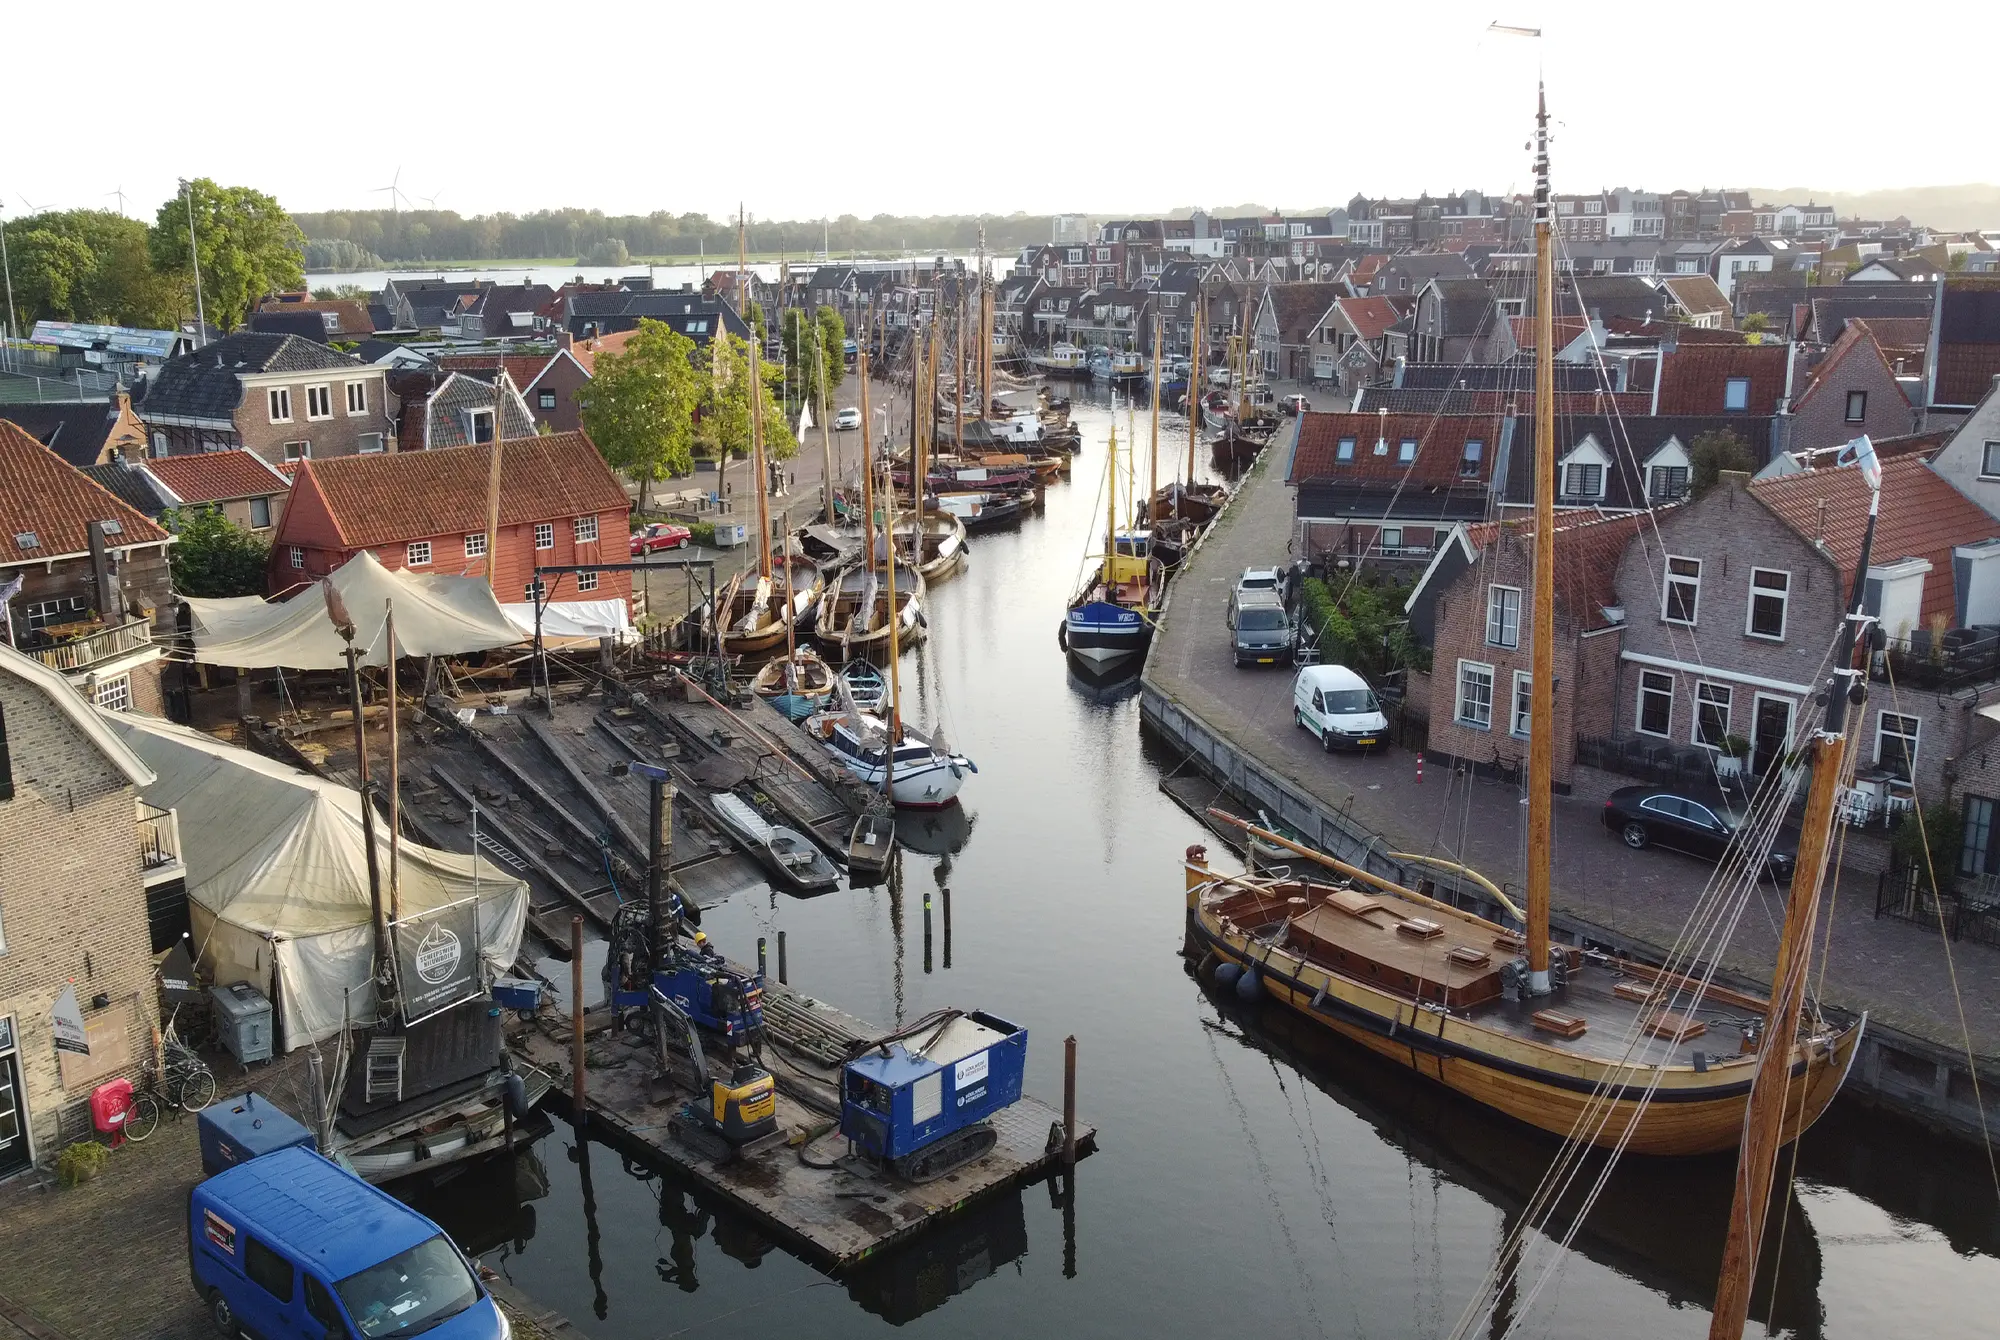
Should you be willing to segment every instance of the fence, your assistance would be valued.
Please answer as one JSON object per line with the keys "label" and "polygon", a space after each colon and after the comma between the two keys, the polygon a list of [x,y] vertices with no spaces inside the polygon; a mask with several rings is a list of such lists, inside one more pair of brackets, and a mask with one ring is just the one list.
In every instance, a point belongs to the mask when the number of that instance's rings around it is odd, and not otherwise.
{"label": "fence", "polygon": [[1948,881],[1948,892],[1936,891],[1915,865],[1893,864],[1879,875],[1875,914],[1878,919],[1886,917],[1926,928],[1942,927],[1949,940],[1967,940],[2000,949],[2000,876],[1957,877]]}
{"label": "fence", "polygon": [[1898,686],[1927,690],[1954,690],[2000,678],[2000,628],[1976,627],[1949,629],[1935,636],[1929,630],[1914,630],[1907,638],[1893,640],[1872,662],[1872,675],[1879,682],[1886,682],[1892,676]]}
{"label": "fence", "polygon": [[29,653],[51,668],[64,673],[75,672],[149,645],[152,640],[152,626],[149,620],[137,619],[52,646],[34,649]]}

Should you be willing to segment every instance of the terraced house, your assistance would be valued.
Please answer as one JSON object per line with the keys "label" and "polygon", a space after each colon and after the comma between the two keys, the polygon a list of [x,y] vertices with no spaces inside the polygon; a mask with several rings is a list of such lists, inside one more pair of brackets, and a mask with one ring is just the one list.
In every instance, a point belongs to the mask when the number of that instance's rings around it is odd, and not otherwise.
{"label": "terraced house", "polygon": [[163,364],[135,404],[149,434],[150,455],[161,456],[244,448],[272,463],[380,452],[389,447],[395,426],[383,369],[297,335],[245,332],[231,335]]}

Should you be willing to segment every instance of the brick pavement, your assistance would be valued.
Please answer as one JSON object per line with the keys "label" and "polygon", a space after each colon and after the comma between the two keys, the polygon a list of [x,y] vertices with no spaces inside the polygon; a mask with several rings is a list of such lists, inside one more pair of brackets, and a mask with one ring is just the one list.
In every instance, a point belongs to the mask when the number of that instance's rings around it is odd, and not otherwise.
{"label": "brick pavement", "polygon": [[[1226,643],[1225,609],[1234,578],[1244,567],[1286,560],[1293,519],[1293,491],[1285,484],[1295,423],[1279,432],[1190,566],[1173,584],[1166,624],[1148,659],[1147,679],[1287,780],[1383,836],[1394,849],[1451,856],[1518,890],[1524,880],[1526,808],[1517,790],[1433,769],[1417,784],[1413,756],[1398,747],[1367,757],[1326,756],[1292,721],[1290,671],[1233,667]],[[1963,1046],[1959,1020],[1949,989],[1944,945],[1938,931],[1873,917],[1875,877],[1885,859],[1879,840],[1851,837],[1830,906],[1831,936],[1824,979],[1826,1000],[1953,1049]],[[1674,943],[1711,870],[1706,864],[1664,850],[1629,851],[1601,826],[1598,816],[1606,793],[1629,780],[1579,767],[1573,794],[1555,799],[1553,903],[1558,910],[1659,947]],[[2000,1058],[2000,953],[1977,944],[1952,944],[1974,1049],[1985,1058]],[[1722,958],[1723,967],[1757,981],[1769,979],[1782,906],[1769,895],[1748,910]]]}

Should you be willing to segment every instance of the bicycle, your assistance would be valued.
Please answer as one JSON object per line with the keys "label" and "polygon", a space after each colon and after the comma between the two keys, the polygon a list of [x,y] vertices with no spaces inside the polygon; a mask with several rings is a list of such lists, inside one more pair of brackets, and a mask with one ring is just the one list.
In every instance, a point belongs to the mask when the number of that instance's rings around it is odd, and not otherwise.
{"label": "bicycle", "polygon": [[164,1045],[165,1069],[151,1064],[146,1067],[123,1126],[124,1138],[137,1142],[147,1139],[158,1126],[163,1111],[196,1112],[214,1102],[219,1091],[216,1076],[194,1050],[170,1035]]}
{"label": "bicycle", "polygon": [[1517,756],[1503,759],[1500,749],[1495,745],[1493,756],[1480,778],[1489,785],[1505,786],[1517,789],[1521,786],[1523,767],[1522,760]]}

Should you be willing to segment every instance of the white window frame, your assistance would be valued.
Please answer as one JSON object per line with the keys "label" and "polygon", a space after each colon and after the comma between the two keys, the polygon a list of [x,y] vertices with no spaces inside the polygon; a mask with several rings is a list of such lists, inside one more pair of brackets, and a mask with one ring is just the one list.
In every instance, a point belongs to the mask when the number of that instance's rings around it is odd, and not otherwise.
{"label": "white window frame", "polygon": [[1516,669],[1512,676],[1512,709],[1510,719],[1510,733],[1517,738],[1527,738],[1531,734],[1532,720],[1532,673]]}
{"label": "white window frame", "polygon": [[[1733,732],[1733,686],[1716,681],[1700,680],[1695,685],[1695,709],[1691,716],[1691,743],[1719,752],[1722,740]],[[1703,711],[1712,708],[1720,713],[1721,732],[1713,741],[1704,738],[1702,723]]]}
{"label": "white window frame", "polygon": [[410,567],[427,566],[432,562],[432,543],[428,540],[407,542],[406,547],[405,565]]}
{"label": "white window frame", "polygon": [[573,518],[573,538],[576,543],[588,543],[597,541],[599,537],[599,518],[594,514],[590,514]]}
{"label": "white window frame", "polygon": [[359,434],[358,441],[358,454],[379,454],[385,451],[385,437],[383,433],[377,432]]}
{"label": "white window frame", "polygon": [[464,426],[467,444],[484,445],[478,436],[479,426],[483,418],[490,426],[490,436],[485,440],[489,442],[498,439],[497,409],[490,407],[475,407],[464,411],[466,417]]}
{"label": "white window frame", "polygon": [[2000,440],[1988,440],[1983,443],[1980,477],[1987,479],[2000,479]]}
{"label": "white window frame", "polygon": [[[1866,421],[1867,390],[1849,390],[1846,394],[1845,423],[1860,423]],[[1859,412],[1857,413],[1856,406],[1857,396],[1859,400]]]}
{"label": "white window frame", "polygon": [[311,459],[311,443],[309,439],[299,441],[288,441],[283,444],[284,459],[288,462]]}
{"label": "white window frame", "polygon": [[[1576,461],[1565,464],[1560,495],[1565,498],[1585,498],[1602,499],[1605,495],[1607,468],[1599,461]],[[1574,487],[1572,481],[1578,478],[1580,472],[1586,472],[1596,470],[1595,488]],[[1587,479],[1589,475],[1585,474],[1581,477]]]}
{"label": "white window frame", "polygon": [[[1702,560],[1686,556],[1667,555],[1662,592],[1660,619],[1664,622],[1687,627],[1698,627]],[[1678,584],[1692,584],[1692,596],[1687,602],[1688,618],[1678,618],[1671,615],[1673,589]],[[1674,566],[1677,562],[1695,565],[1692,575],[1675,573]]]}
{"label": "white window frame", "polygon": [[[270,497],[253,497],[247,500],[251,529],[256,530],[268,529],[272,524],[271,501]],[[261,504],[264,518],[260,523],[257,519],[257,511]]]}
{"label": "white window frame", "polygon": [[1417,439],[1400,439],[1397,458],[1399,463],[1411,463],[1415,461],[1417,453]]}
{"label": "white window frame", "polygon": [[1378,530],[1377,539],[1378,549],[1384,552],[1399,550],[1403,547],[1403,527],[1383,527]]}
{"label": "white window frame", "polygon": [[1470,439],[1463,443],[1459,473],[1461,478],[1475,478],[1479,475],[1483,453],[1483,439]]}
{"label": "white window frame", "polygon": [[[1634,722],[1635,733],[1670,740],[1676,688],[1675,676],[1669,672],[1642,670],[1639,677]],[[1645,725],[1648,694],[1666,698],[1666,718],[1664,730],[1653,730]],[[1658,687],[1663,680],[1665,688]]]}
{"label": "white window frame", "polygon": [[117,711],[130,711],[132,707],[132,694],[131,677],[128,673],[97,681],[93,688],[93,704],[100,708]]}
{"label": "white window frame", "polygon": [[487,548],[485,532],[467,533],[464,537],[464,556],[469,558],[486,556]]}
{"label": "white window frame", "polygon": [[1357,442],[1354,437],[1345,437],[1338,440],[1336,450],[1336,463],[1350,462],[1354,459]]}
{"label": "white window frame", "polygon": [[267,388],[267,405],[268,421],[274,424],[293,423],[290,388],[281,386]]}
{"label": "white window frame", "polygon": [[[1649,504],[1674,502],[1686,497],[1691,485],[1691,467],[1687,465],[1654,465],[1647,468],[1647,500]],[[1670,495],[1663,495],[1658,480],[1669,471],[1679,471],[1679,487]]]}
{"label": "white window frame", "polygon": [[291,568],[302,570],[305,566],[304,551],[301,546],[289,546],[289,559]]}
{"label": "white window frame", "polygon": [[1732,377],[1725,380],[1725,412],[1747,412],[1749,405],[1749,395],[1750,383],[1748,378]]}
{"label": "white window frame", "polygon": [[577,573],[577,587],[580,592],[596,591],[599,584],[599,574],[595,571],[585,571]]}
{"label": "white window frame", "polygon": [[545,411],[557,409],[557,393],[549,390],[537,391],[538,407]]}
{"label": "white window frame", "polygon": [[554,532],[552,523],[535,523],[534,528],[534,547],[536,551],[552,550],[554,546]]}
{"label": "white window frame", "polygon": [[[305,389],[308,421],[323,421],[333,418],[331,387],[330,383],[308,385]],[[319,407],[315,408],[316,401]]]}
{"label": "white window frame", "polygon": [[546,596],[547,589],[545,581],[538,576],[524,585],[524,602],[537,602]]}
{"label": "white window frame", "polygon": [[[1790,571],[1752,567],[1746,612],[1745,635],[1763,640],[1781,642],[1785,639],[1788,624],[1789,588]],[[1759,600],[1778,602],[1778,630],[1775,634],[1757,631],[1755,625]],[[1759,586],[1759,576],[1775,576],[1783,579],[1783,587],[1775,590]]]}
{"label": "white window frame", "polygon": [[[1491,730],[1495,679],[1494,668],[1491,664],[1461,659],[1457,663],[1454,718],[1455,724],[1472,729]],[[1468,673],[1475,675],[1484,675],[1486,694],[1484,706],[1485,715],[1483,720],[1467,715],[1468,700],[1466,694]]]}
{"label": "white window frame", "polygon": [[[1495,583],[1488,586],[1485,643],[1490,646],[1517,650],[1520,643],[1520,624],[1523,605],[1522,588]],[[1512,596],[1512,627],[1508,627],[1508,595]]]}
{"label": "white window frame", "polygon": [[[1873,761],[1878,767],[1883,765],[1883,743],[1886,736],[1909,740],[1909,747],[1907,753],[1908,775],[1907,780],[1914,782],[1921,741],[1922,717],[1913,714],[1892,712],[1885,709],[1878,712]],[[1899,721],[1912,723],[1913,729],[1907,733],[1900,731],[1890,732],[1886,730],[1886,722],[1892,718]]]}
{"label": "white window frame", "polygon": [[345,395],[346,411],[349,416],[365,415],[368,411],[367,398],[367,382],[358,380],[352,380],[345,383]]}

